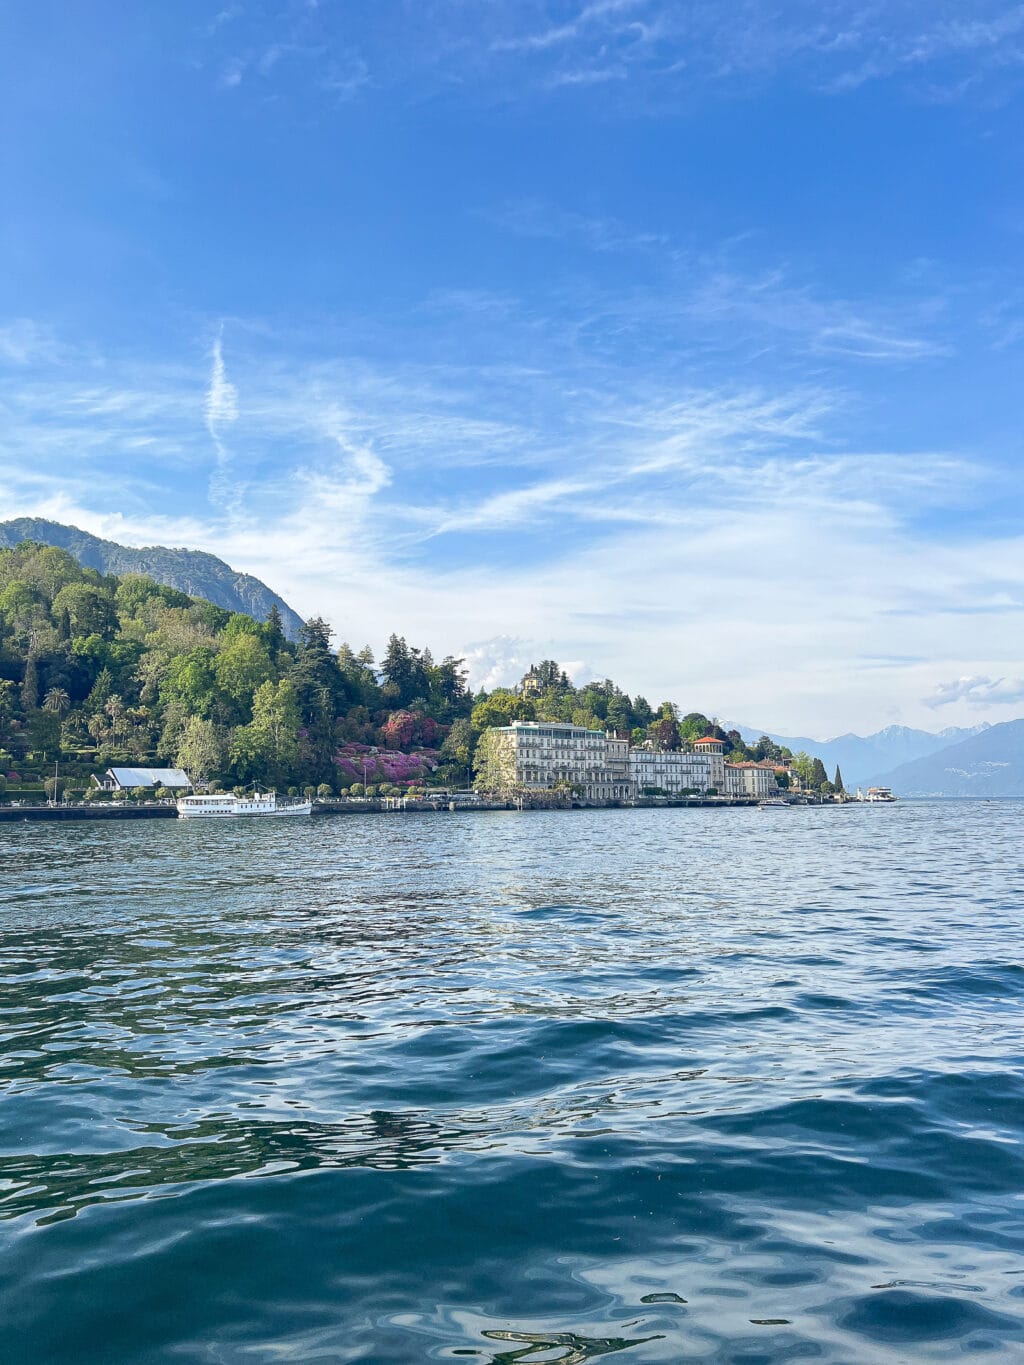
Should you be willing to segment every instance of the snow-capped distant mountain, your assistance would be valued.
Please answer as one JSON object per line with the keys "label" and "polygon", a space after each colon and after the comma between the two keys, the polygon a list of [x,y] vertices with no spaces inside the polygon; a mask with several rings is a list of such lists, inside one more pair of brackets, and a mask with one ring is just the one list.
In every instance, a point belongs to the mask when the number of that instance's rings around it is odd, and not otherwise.
{"label": "snow-capped distant mountain", "polygon": [[950,746],[978,735],[993,727],[984,722],[974,727],[950,727],[935,733],[894,725],[867,736],[849,733],[824,741],[807,737],[782,735],[775,732],[745,725],[726,724],[725,729],[739,729],[745,741],[752,742],[764,734],[795,752],[803,751],[821,758],[830,776],[838,764],[847,789],[875,780],[899,766],[936,753]]}
{"label": "snow-capped distant mountain", "polygon": [[900,796],[968,796],[987,797],[1024,796],[1024,718],[985,727],[983,731],[934,753],[903,764],[879,776]]}

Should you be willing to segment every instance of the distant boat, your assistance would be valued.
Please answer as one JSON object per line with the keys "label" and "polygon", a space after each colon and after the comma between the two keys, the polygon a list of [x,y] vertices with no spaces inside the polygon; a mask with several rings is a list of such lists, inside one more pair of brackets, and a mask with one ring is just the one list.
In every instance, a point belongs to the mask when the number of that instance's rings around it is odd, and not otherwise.
{"label": "distant boat", "polygon": [[777,797],[762,799],[758,804],[758,808],[761,809],[779,807],[786,807],[788,804],[784,799]]}
{"label": "distant boat", "polygon": [[895,796],[890,788],[882,786],[868,787],[863,799],[867,802],[872,803],[884,803],[895,802],[898,798]]}
{"label": "distant boat", "polygon": [[278,805],[275,793],[254,792],[250,795],[220,794],[190,795],[178,799],[176,805],[179,818],[214,818],[260,816],[309,816],[313,807],[311,801],[297,802]]}

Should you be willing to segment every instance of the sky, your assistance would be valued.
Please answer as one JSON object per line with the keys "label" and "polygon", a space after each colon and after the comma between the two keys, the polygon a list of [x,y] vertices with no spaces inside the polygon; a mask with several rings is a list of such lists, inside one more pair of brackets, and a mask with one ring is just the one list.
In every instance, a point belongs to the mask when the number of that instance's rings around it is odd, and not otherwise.
{"label": "sky", "polygon": [[1024,716],[1024,426],[1024,3],[985,0],[183,0],[171,4],[36,0],[0,8],[0,516],[46,515],[122,542],[202,547],[266,581],[303,615],[325,614],[341,639],[380,650],[391,632],[467,660],[474,685],[510,684],[540,657],[558,658],[579,681],[610,676],[628,691],[748,724],[821,738],[898,723],[934,729]]}

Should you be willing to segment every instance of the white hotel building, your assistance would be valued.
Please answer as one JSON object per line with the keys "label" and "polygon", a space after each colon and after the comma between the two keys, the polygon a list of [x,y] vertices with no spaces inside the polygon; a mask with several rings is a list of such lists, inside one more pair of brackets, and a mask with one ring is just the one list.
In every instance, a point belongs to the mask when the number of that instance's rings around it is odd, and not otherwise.
{"label": "white hotel building", "polygon": [[550,790],[563,785],[576,786],[586,800],[629,799],[634,793],[628,770],[629,742],[606,736],[604,732],[591,730],[565,723],[517,721],[506,727],[495,727],[493,731],[502,750],[502,762],[517,787],[538,790]]}
{"label": "white hotel building", "polygon": [[518,721],[491,731],[498,749],[497,758],[508,784],[525,792],[572,787],[587,801],[626,800],[647,794],[741,797],[762,799],[777,792],[773,763],[725,763],[723,741],[709,735],[695,742],[691,751],[662,751],[631,747],[628,739],[566,723]]}

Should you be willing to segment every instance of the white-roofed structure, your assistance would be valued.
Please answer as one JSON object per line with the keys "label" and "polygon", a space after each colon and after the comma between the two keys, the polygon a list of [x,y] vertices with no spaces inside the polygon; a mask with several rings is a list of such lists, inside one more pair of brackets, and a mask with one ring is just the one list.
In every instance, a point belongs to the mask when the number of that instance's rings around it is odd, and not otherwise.
{"label": "white-roofed structure", "polygon": [[137,788],[166,788],[170,790],[191,790],[192,784],[186,773],[176,768],[130,767],[109,767],[101,778],[94,776],[93,780],[100,789],[109,791],[130,790]]}

